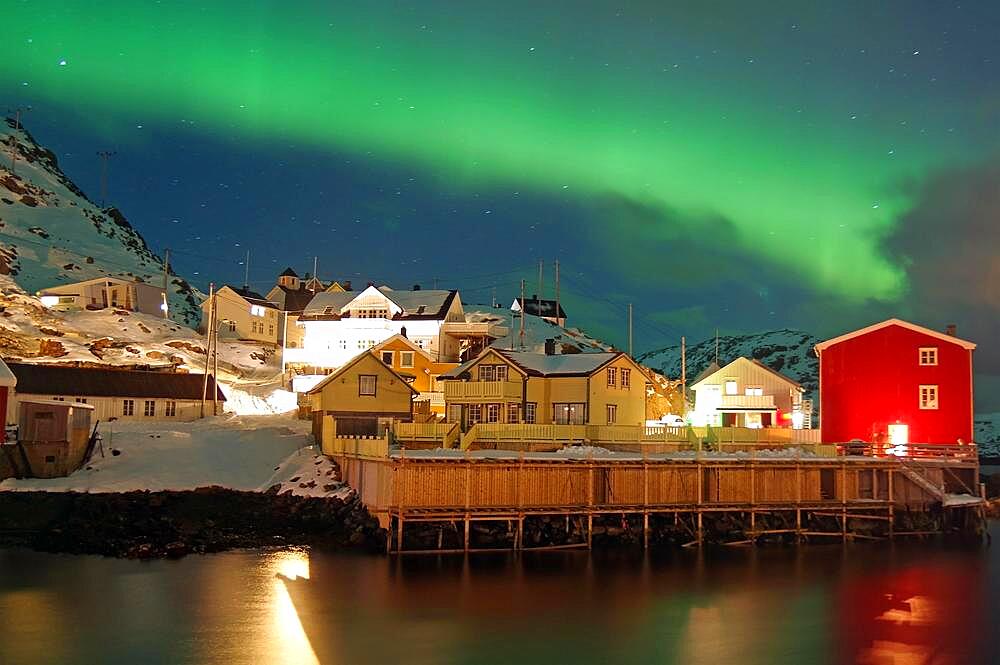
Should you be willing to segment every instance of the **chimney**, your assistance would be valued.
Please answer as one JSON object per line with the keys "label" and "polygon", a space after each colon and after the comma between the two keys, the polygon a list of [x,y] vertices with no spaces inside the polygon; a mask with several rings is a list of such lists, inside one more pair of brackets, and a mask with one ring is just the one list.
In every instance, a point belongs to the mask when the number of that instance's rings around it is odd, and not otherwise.
{"label": "chimney", "polygon": [[946,334],[953,337],[957,335],[957,324],[947,324],[945,332]]}
{"label": "chimney", "polygon": [[556,355],[556,340],[553,338],[546,338],[544,344],[544,349],[545,355]]}
{"label": "chimney", "polygon": [[420,291],[421,289],[421,288],[420,284],[414,284],[412,290],[415,291]]}
{"label": "chimney", "polygon": [[405,326],[400,327],[400,333],[399,333],[403,338],[407,338],[407,330]]}

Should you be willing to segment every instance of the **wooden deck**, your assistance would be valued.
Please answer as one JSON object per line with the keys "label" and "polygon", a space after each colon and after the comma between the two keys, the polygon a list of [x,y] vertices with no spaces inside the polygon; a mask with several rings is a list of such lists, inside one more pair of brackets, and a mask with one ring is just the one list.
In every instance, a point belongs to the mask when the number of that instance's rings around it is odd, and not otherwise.
{"label": "wooden deck", "polygon": [[[555,547],[590,547],[595,521],[612,514],[641,522],[642,544],[650,544],[650,519],[690,520],[691,546],[703,543],[706,523],[724,514],[741,514],[740,542],[752,542],[762,536],[786,533],[795,537],[886,538],[930,532],[899,528],[897,512],[927,513],[943,511],[949,495],[981,495],[976,457],[905,460],[893,457],[766,457],[742,459],[726,456],[625,459],[552,459],[521,453],[516,458],[498,459],[471,456],[409,457],[338,445],[327,452],[339,463],[343,479],[356,489],[371,513],[391,532],[390,552],[409,552],[403,538],[408,525],[432,522],[446,524],[461,535],[461,544],[447,551],[476,551],[469,538],[475,524],[507,521],[515,549],[529,549],[524,539],[525,521],[542,516],[560,516],[579,521],[576,541]],[[861,522],[882,522],[878,536],[866,535]],[[785,522],[778,529],[770,518],[778,515]],[[953,510],[980,510],[974,503]],[[758,528],[761,519],[771,525]]]}

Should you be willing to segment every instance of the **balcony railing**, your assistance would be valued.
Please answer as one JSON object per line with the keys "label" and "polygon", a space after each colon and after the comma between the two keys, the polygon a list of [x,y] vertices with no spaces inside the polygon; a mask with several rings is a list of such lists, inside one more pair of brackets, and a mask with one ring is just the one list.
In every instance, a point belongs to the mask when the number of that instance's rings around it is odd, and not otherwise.
{"label": "balcony railing", "polygon": [[519,400],[522,396],[522,384],[509,381],[481,381],[467,382],[450,380],[444,382],[444,394],[446,402],[497,400]]}
{"label": "balcony railing", "polygon": [[509,332],[509,328],[490,322],[443,322],[441,328],[442,332],[450,335],[459,337],[466,336],[479,337],[486,336],[494,338],[501,338],[506,336]]}
{"label": "balcony railing", "polygon": [[722,395],[721,398],[720,408],[763,409],[775,409],[775,404],[773,395]]}

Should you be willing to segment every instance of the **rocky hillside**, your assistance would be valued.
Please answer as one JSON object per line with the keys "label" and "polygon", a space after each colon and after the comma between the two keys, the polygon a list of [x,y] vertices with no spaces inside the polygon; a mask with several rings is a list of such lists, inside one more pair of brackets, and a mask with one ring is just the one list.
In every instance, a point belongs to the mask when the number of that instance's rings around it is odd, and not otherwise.
{"label": "rocky hillside", "polygon": [[[807,397],[816,400],[818,387],[818,360],[813,350],[814,345],[821,340],[801,331],[784,329],[736,336],[720,336],[719,341],[719,364],[723,365],[742,356],[753,358],[799,382],[807,390]],[[679,344],[647,352],[638,356],[639,362],[658,370],[666,376],[675,378],[680,376],[681,364]],[[715,359],[715,337],[687,346],[687,376],[689,381],[695,377]]]}
{"label": "rocky hillside", "polygon": [[[100,209],[61,171],[54,153],[38,144],[24,128],[15,131],[13,119],[0,122],[0,229],[0,274],[10,275],[29,294],[49,286],[108,275],[121,276],[162,285],[163,260],[152,252],[141,235],[116,208]],[[200,317],[199,301],[191,286],[181,278],[171,274],[169,298],[174,320],[189,326],[196,325]],[[11,150],[16,150],[17,160],[12,167]]]}

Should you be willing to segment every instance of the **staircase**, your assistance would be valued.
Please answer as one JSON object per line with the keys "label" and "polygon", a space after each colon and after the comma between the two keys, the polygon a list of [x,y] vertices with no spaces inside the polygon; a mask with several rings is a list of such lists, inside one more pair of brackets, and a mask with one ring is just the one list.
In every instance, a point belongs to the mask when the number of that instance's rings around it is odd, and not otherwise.
{"label": "staircase", "polygon": [[953,471],[945,466],[942,470],[942,474],[950,473],[962,486],[967,491],[962,494],[949,494],[944,487],[939,486],[928,478],[922,471],[926,468],[911,459],[900,457],[896,459],[901,463],[901,470],[906,477],[941,502],[943,506],[967,506],[982,503],[983,499],[977,495],[955,475]]}

